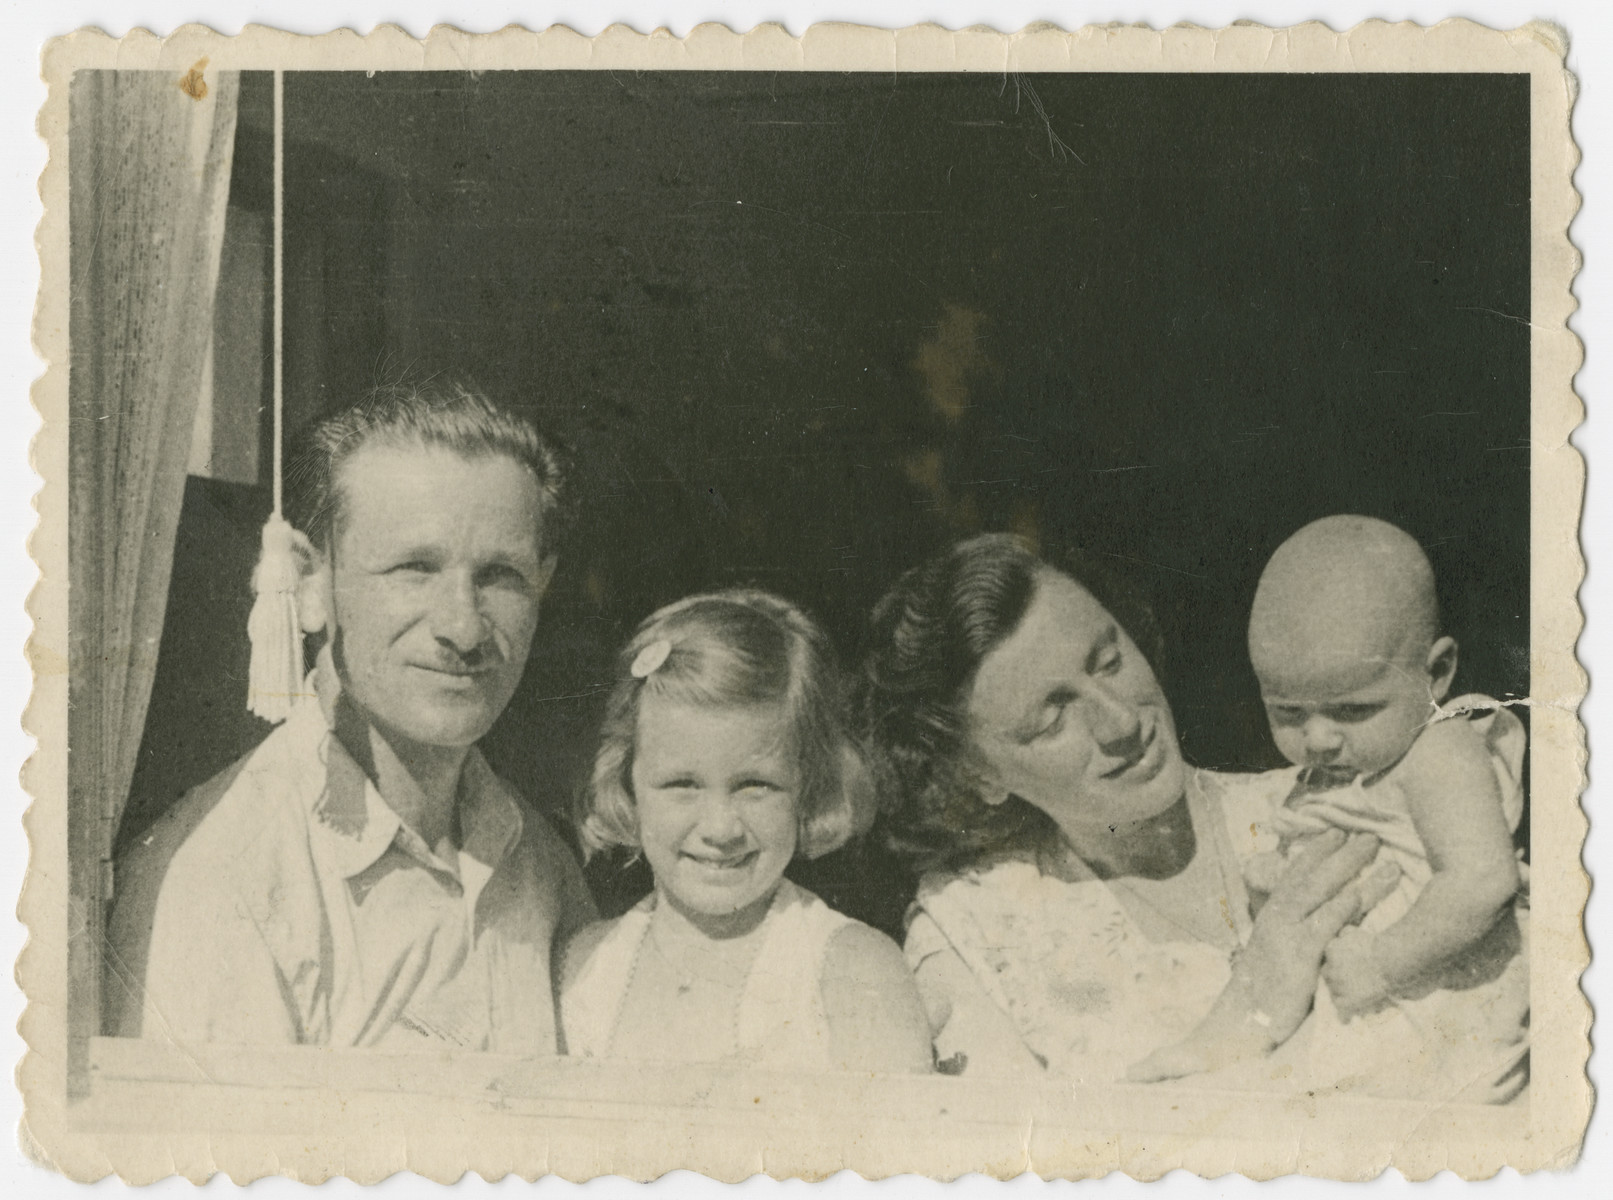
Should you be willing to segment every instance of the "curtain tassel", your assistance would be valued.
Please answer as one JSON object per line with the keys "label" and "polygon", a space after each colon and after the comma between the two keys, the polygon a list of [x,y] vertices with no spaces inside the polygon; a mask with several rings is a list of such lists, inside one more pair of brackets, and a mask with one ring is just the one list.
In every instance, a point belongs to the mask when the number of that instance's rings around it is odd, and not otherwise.
{"label": "curtain tassel", "polygon": [[263,528],[260,558],[253,575],[254,602],[248,621],[250,656],[247,704],[252,713],[273,724],[286,720],[303,684],[302,634],[295,596],[302,573],[293,527],[283,518],[283,228],[284,99],[282,70],[273,73],[273,500],[272,513]]}
{"label": "curtain tassel", "polygon": [[295,598],[301,575],[301,564],[295,547],[293,527],[279,515],[272,515],[263,527],[261,555],[253,576],[255,598],[247,626],[251,649],[248,686],[248,709],[271,724],[285,720],[302,688],[302,635]]}

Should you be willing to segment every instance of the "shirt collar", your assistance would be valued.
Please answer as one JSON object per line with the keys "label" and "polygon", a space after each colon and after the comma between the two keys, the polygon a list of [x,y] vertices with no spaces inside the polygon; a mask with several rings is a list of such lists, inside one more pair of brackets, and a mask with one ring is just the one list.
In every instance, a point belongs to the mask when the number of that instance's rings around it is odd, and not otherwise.
{"label": "shirt collar", "polygon": [[467,757],[461,776],[459,804],[462,858],[469,857],[490,870],[497,867],[523,833],[523,823],[520,807],[506,784],[494,773],[478,749],[473,748]]}
{"label": "shirt collar", "polygon": [[[385,801],[377,787],[331,729],[335,695],[317,668],[309,677],[308,697],[294,705],[285,729],[296,759],[324,768],[315,775],[298,775],[316,785],[307,789],[312,829],[327,851],[332,865],[345,878],[351,878],[372,866],[407,831],[395,811]],[[459,782],[460,860],[475,876],[478,891],[523,833],[523,819],[516,799],[488,765],[478,749],[472,748],[466,758]],[[417,847],[404,847],[411,857],[420,858]]]}

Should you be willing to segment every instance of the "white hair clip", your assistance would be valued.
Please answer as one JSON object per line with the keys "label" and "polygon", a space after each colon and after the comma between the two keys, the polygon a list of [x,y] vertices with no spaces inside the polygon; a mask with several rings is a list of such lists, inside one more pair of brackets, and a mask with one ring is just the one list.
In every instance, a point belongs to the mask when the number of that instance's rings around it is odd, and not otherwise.
{"label": "white hair clip", "polygon": [[666,661],[672,649],[671,641],[663,638],[652,642],[643,647],[632,662],[630,670],[632,676],[639,679],[644,679],[659,669]]}

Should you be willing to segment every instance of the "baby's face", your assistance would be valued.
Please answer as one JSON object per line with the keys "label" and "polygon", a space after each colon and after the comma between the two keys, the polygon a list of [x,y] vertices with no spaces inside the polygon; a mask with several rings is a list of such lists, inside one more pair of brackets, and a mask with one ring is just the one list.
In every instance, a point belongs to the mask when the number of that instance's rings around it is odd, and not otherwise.
{"label": "baby's face", "polygon": [[1295,646],[1291,656],[1269,655],[1272,661],[1255,665],[1273,735],[1281,752],[1291,763],[1308,768],[1329,768],[1341,783],[1356,776],[1369,777],[1390,768],[1406,753],[1433,713],[1437,689],[1427,663],[1409,654],[1367,661],[1336,659],[1330,662]]}

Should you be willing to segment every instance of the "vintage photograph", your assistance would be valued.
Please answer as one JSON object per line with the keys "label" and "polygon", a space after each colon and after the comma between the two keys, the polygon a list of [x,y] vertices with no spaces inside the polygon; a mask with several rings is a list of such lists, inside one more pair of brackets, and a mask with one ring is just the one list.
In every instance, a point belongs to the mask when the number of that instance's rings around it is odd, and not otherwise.
{"label": "vintage photograph", "polygon": [[1570,84],[1546,29],[1500,33],[1453,23],[1418,41],[1289,30],[1277,61],[1234,36],[1206,71],[1203,29],[1018,43],[915,30],[899,53],[844,26],[803,56],[783,31],[673,38],[446,40],[406,64],[401,33],[327,42],[281,36],[64,39],[46,54],[54,125],[41,342],[51,339],[38,622],[25,1070],[32,1135],[70,1175],[387,1174],[775,1174],[1207,1172],[1484,1175],[1571,1162],[1587,1112],[1577,632],[1577,341],[1569,334]]}

